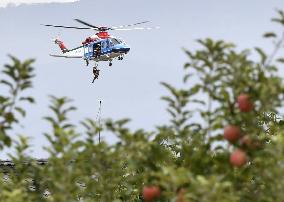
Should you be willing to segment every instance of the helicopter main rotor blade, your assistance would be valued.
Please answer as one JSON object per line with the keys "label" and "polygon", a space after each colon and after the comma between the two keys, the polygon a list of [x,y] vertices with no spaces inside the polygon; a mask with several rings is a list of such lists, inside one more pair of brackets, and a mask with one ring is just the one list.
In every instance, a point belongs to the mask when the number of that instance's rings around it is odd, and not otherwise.
{"label": "helicopter main rotor blade", "polygon": [[92,25],[79,19],[73,19],[76,21],[89,27],[91,27],[99,30],[100,27]]}
{"label": "helicopter main rotor blade", "polygon": [[95,30],[97,29],[86,27],[81,27],[67,26],[56,25],[46,24],[41,24],[41,25],[49,27],[63,28],[72,29],[88,30]]}
{"label": "helicopter main rotor blade", "polygon": [[161,27],[141,27],[127,28],[129,27],[137,25],[142,24],[149,22],[150,21],[145,21],[132,24],[125,25],[114,27],[100,27],[92,25],[79,19],[73,19],[76,21],[89,27],[82,27],[68,26],[56,25],[46,24],[42,24],[42,25],[50,27],[63,28],[71,29],[88,30],[93,30],[102,32],[103,31],[114,30],[123,31],[140,30],[147,30],[158,29]]}
{"label": "helicopter main rotor blade", "polygon": [[160,27],[137,27],[133,28],[123,28],[111,29],[114,30],[121,31],[125,31],[140,30],[147,30],[160,29]]}
{"label": "helicopter main rotor blade", "polygon": [[142,21],[144,22],[140,22],[132,24],[118,26],[114,26],[110,28],[112,29],[124,28],[127,27],[134,26],[146,23],[151,22],[149,21]]}

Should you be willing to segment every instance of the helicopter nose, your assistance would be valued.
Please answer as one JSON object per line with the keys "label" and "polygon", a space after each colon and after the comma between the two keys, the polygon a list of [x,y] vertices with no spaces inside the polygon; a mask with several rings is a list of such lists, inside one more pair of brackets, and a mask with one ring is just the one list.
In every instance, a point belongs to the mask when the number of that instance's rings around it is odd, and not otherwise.
{"label": "helicopter nose", "polygon": [[117,48],[113,49],[114,52],[121,53],[125,53],[125,54],[129,52],[130,51],[130,47],[119,47],[121,48]]}
{"label": "helicopter nose", "polygon": [[130,47],[125,47],[124,50],[125,53],[128,53],[130,51]]}

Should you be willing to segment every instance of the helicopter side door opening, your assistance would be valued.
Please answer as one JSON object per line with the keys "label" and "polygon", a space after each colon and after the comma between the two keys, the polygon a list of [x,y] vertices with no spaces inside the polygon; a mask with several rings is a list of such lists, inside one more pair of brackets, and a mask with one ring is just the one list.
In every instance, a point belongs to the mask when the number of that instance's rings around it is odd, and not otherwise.
{"label": "helicopter side door opening", "polygon": [[97,43],[92,44],[93,48],[92,53],[93,53],[93,57],[96,59],[97,57],[98,59],[101,54],[101,42],[99,42]]}

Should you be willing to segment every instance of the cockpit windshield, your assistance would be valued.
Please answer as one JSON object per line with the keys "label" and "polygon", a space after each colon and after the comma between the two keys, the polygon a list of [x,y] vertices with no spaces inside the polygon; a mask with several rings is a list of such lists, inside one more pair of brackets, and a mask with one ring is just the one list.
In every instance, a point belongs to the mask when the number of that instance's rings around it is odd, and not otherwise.
{"label": "cockpit windshield", "polygon": [[122,42],[120,40],[113,38],[111,40],[114,46],[115,45],[120,44]]}

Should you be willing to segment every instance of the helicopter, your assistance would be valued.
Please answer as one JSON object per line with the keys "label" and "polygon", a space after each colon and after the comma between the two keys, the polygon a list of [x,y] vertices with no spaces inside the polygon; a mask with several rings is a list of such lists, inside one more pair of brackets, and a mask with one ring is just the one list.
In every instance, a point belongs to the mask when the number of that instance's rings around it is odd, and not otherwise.
{"label": "helicopter", "polygon": [[93,30],[97,32],[84,40],[80,46],[70,49],[66,47],[63,41],[58,38],[53,39],[54,43],[58,45],[62,52],[61,54],[49,54],[53,57],[70,58],[79,58],[84,60],[87,66],[89,65],[90,61],[94,61],[93,72],[94,78],[92,82],[93,84],[96,79],[98,79],[100,70],[98,68],[98,63],[102,61],[108,61],[111,67],[114,59],[123,60],[124,56],[129,53],[131,47],[125,43],[122,39],[112,36],[107,32],[116,30],[120,31],[139,30],[144,30],[159,29],[159,27],[138,27],[130,28],[130,27],[150,22],[149,21],[145,21],[132,24],[117,26],[113,26],[109,27],[105,26],[96,26],[79,19],[73,19],[76,21],[84,25],[86,27],[68,26],[57,25],[47,24],[41,24],[44,26],[50,27],[70,29],[85,30]]}

